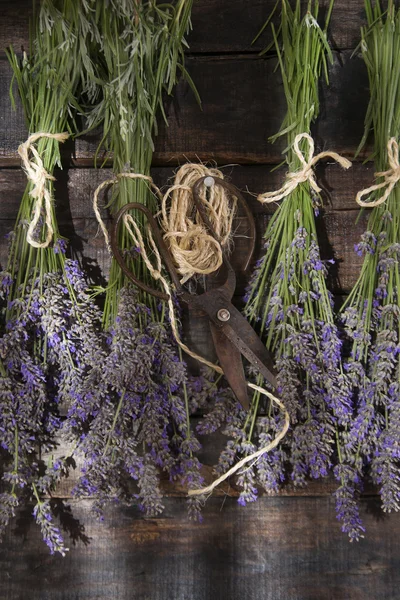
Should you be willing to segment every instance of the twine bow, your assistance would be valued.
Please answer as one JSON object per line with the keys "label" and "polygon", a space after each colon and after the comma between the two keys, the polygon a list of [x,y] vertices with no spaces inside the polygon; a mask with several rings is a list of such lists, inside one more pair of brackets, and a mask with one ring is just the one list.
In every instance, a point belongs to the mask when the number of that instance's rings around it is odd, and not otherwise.
{"label": "twine bow", "polygon": [[[51,193],[47,182],[56,180],[52,175],[48,173],[44,167],[43,162],[34,144],[38,140],[43,137],[56,140],[62,144],[69,136],[67,132],[56,134],[38,132],[29,136],[26,142],[20,145],[18,149],[18,153],[23,163],[23,167],[26,173],[28,178],[33,183],[33,188],[30,192],[31,197],[35,199],[33,216],[28,228],[27,235],[27,240],[30,245],[36,248],[44,248],[48,247],[53,237],[54,231],[52,226],[51,209]],[[33,237],[40,218],[43,205],[44,205],[46,232],[46,237],[45,241],[41,242],[36,241]],[[28,158],[30,153],[33,155],[33,159]]]}
{"label": "twine bow", "polygon": [[[387,149],[388,162],[390,167],[387,171],[381,172],[377,172],[373,175],[376,177],[383,177],[384,181],[378,184],[375,184],[358,192],[356,198],[356,202],[362,207],[376,207],[382,204],[386,201],[396,184],[400,179],[399,147],[396,139],[393,137],[388,140]],[[362,201],[363,196],[368,196],[373,192],[385,188],[386,188],[385,192],[376,201]]]}
{"label": "twine bow", "polygon": [[[267,203],[278,202],[287,196],[301,183],[308,181],[312,189],[317,193],[321,192],[321,188],[318,185],[315,178],[314,167],[319,160],[329,157],[339,163],[344,169],[348,169],[352,165],[349,160],[332,151],[324,151],[314,156],[315,145],[311,136],[306,133],[301,133],[296,136],[293,145],[293,149],[301,164],[302,168],[297,171],[286,174],[286,180],[281,188],[275,191],[262,193],[258,196],[258,200],[262,203]],[[306,158],[299,146],[300,142],[304,139],[308,144],[307,156]]]}

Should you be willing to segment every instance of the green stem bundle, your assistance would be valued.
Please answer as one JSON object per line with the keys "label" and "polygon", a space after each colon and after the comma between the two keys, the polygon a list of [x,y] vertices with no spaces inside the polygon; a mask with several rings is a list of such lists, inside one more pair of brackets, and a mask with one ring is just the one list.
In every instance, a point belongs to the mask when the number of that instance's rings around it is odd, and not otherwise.
{"label": "green stem bundle", "polygon": [[[190,25],[192,0],[178,0],[173,4],[163,4],[156,2],[136,2],[132,0],[122,3],[117,3],[111,12],[105,2],[99,3],[99,27],[102,33],[102,45],[99,61],[101,65],[99,82],[103,91],[101,101],[92,108],[88,121],[89,127],[101,125],[103,132],[103,142],[112,155],[113,169],[116,174],[126,171],[149,175],[154,149],[154,139],[158,131],[158,120],[160,116],[166,121],[164,105],[166,95],[171,95],[180,72],[192,83],[184,67],[185,35]],[[154,211],[156,207],[155,199],[146,181],[122,179],[115,191],[109,206],[113,215],[128,202],[139,202]],[[117,313],[120,291],[126,282],[125,278],[116,262],[112,261],[105,301],[103,324],[106,329],[112,325]],[[128,260],[130,266],[145,282],[149,283],[149,276],[136,252],[136,261]],[[129,237],[122,231],[119,237],[119,245],[122,251],[130,250]],[[157,313],[154,301],[148,298],[153,314]]]}

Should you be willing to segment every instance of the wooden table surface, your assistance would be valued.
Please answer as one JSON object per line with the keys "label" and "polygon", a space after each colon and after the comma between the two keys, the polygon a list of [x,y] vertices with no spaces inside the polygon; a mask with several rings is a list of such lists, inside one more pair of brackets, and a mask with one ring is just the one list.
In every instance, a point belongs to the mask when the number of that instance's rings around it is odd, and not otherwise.
{"label": "wooden table surface", "polygon": [[[146,519],[134,509],[112,507],[106,513],[105,523],[99,523],[90,515],[91,501],[70,501],[71,512],[60,509],[60,519],[71,548],[66,558],[49,555],[28,508],[11,524],[0,547],[0,600],[396,600],[400,598],[400,516],[383,514],[373,491],[363,497],[361,511],[367,530],[366,539],[350,545],[336,520],[332,492],[336,484],[329,481],[311,483],[301,491],[289,486],[277,497],[261,497],[257,503],[243,508],[237,504],[234,482],[208,501],[204,509],[204,522],[199,525],[187,521],[183,490],[165,483],[166,511],[158,518]],[[158,184],[165,183],[175,167],[188,159],[214,160],[219,165],[230,165],[224,170],[236,186],[254,193],[276,188],[283,176],[282,169],[271,173],[271,166],[280,162],[282,144],[269,145],[267,137],[277,131],[286,107],[274,57],[259,58],[262,41],[251,47],[251,41],[271,10],[275,0],[195,0],[187,66],[201,94],[203,108],[201,112],[186,84],[179,84],[173,99],[168,105],[169,128],[163,127],[157,139],[153,176]],[[336,0],[330,31],[335,63],[330,70],[330,86],[321,85],[321,116],[313,132],[319,149],[331,149],[352,158],[360,138],[368,96],[368,82],[362,59],[350,56],[358,41],[363,17],[363,0]],[[321,248],[325,258],[335,257],[338,263],[329,278],[330,288],[339,296],[347,292],[355,282],[361,262],[352,249],[366,225],[366,214],[356,222],[355,191],[372,183],[374,166],[360,162],[367,150],[347,174],[331,163],[318,167],[318,180],[324,188],[325,208],[318,222]],[[17,49],[27,46],[30,0],[0,0],[0,264],[4,264],[6,253],[4,234],[11,229],[26,180],[20,168],[16,147],[27,137],[21,110],[12,112],[8,94],[11,73],[3,51],[10,43]],[[65,169],[57,175],[57,208],[61,229],[97,280],[107,275],[109,263],[91,208],[91,197],[96,185],[108,175],[92,168],[96,138],[83,138],[63,149]],[[208,480],[222,439],[215,437],[206,442],[203,455]],[[252,195],[246,193],[261,234],[270,210],[257,204]],[[198,351],[207,351],[209,342],[199,326],[192,340]],[[70,495],[71,481],[59,488],[55,502]]]}

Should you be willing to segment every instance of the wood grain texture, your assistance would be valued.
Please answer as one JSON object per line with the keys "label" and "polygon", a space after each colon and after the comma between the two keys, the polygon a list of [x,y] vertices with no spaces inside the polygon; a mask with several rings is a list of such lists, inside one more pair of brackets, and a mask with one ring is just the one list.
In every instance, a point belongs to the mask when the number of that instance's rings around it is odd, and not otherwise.
{"label": "wood grain texture", "polygon": [[[400,580],[399,549],[400,515],[383,516],[373,489],[361,502],[361,513],[369,536],[358,544],[349,544],[336,520],[332,494],[337,484],[331,479],[314,482],[301,490],[286,484],[279,497],[265,497],[243,509],[236,504],[237,489],[232,481],[218,490],[205,506],[202,526],[186,521],[184,488],[163,480],[166,510],[159,519],[144,519],[135,508],[110,507],[103,525],[91,516],[92,501],[70,501],[71,512],[61,510],[61,498],[70,498],[77,471],[58,488],[53,497],[63,528],[71,533],[70,552],[66,558],[50,557],[28,507],[10,526],[0,550],[0,600],[248,600],[398,600]],[[185,82],[180,83],[168,105],[169,127],[161,126],[155,149],[153,176],[158,185],[164,185],[176,165],[198,158],[232,166],[224,168],[233,183],[244,190],[257,222],[259,256],[260,238],[273,207],[262,207],[251,194],[279,187],[286,169],[270,172],[270,166],[281,162],[282,143],[270,144],[267,138],[278,130],[286,107],[275,57],[258,58],[257,52],[268,42],[266,34],[253,47],[249,44],[271,9],[275,0],[195,0],[187,66],[201,94],[203,104],[201,112]],[[331,149],[352,157],[363,131],[363,120],[368,98],[368,83],[364,65],[359,58],[349,58],[359,39],[359,30],[363,20],[363,0],[336,0],[330,35],[336,61],[330,71],[330,87],[321,85],[321,114],[313,132],[318,150]],[[94,135],[63,146],[65,171],[57,173],[57,212],[62,233],[70,238],[74,253],[82,260],[92,282],[104,283],[110,261],[92,215],[91,200],[95,187],[111,173],[90,169],[99,137]],[[316,176],[324,189],[324,209],[318,220],[319,238],[324,258],[336,257],[336,265],[330,268],[329,285],[338,295],[351,289],[362,263],[352,249],[366,225],[367,211],[356,225],[354,194],[373,181],[373,167],[358,163],[347,173],[330,164],[319,165]],[[0,0],[0,168],[0,263],[5,263],[6,249],[3,235],[11,228],[25,183],[16,149],[27,136],[20,107],[14,114],[9,101],[10,70],[2,50],[11,43],[18,52],[27,42],[31,0]],[[201,454],[206,482],[213,480],[212,466],[226,440],[221,434],[204,437]],[[211,349],[206,323],[199,321],[184,330],[191,346],[205,356]],[[245,278],[239,277],[238,294],[243,293]],[[321,0],[322,11],[328,1]]]}
{"label": "wood grain texture", "polygon": [[[213,160],[220,164],[234,163],[245,164],[276,164],[282,160],[283,142],[269,143],[267,138],[278,131],[285,112],[285,103],[280,75],[276,70],[276,59],[242,55],[233,57],[194,57],[188,59],[187,66],[202,98],[202,111],[185,81],[178,84],[174,97],[167,102],[168,127],[161,123],[154,156],[154,165],[176,165],[188,160]],[[366,70],[360,58],[350,58],[350,52],[335,53],[335,61],[330,71],[330,89],[323,85],[321,91],[321,115],[314,129],[317,149],[331,149],[350,157],[354,155],[363,131],[363,120],[368,99]],[[9,91],[11,76],[9,66],[5,60],[0,60],[0,166],[19,166],[17,147],[27,136],[19,103],[16,113],[11,109]],[[63,154],[67,157],[72,154],[72,164],[92,166],[94,153],[99,141],[99,136],[94,134],[63,145]]]}
{"label": "wood grain texture", "polygon": [[[57,170],[55,176],[57,216],[63,219],[89,218],[94,216],[92,205],[93,195],[96,188],[102,181],[113,177],[110,169],[68,168]],[[345,171],[332,162],[326,161],[316,168],[316,178],[322,189],[323,208],[326,213],[353,210],[357,209],[355,198],[356,192],[374,182],[374,171],[372,163],[362,164],[355,162],[349,170]],[[276,204],[262,204],[256,200],[257,195],[263,192],[279,188],[284,182],[286,167],[272,170],[272,165],[256,165],[250,166],[230,165],[220,166],[225,178],[232,183],[242,192],[254,215],[270,214],[276,209]],[[0,189],[1,219],[14,221],[21,198],[27,182],[26,176],[21,168],[2,168],[0,172]],[[172,183],[176,169],[171,167],[154,167],[151,172],[154,182],[163,190]]]}
{"label": "wood grain texture", "polygon": [[[303,486],[295,486],[290,478],[282,484],[279,491],[266,494],[261,487],[258,491],[260,497],[331,497],[338,485],[334,477],[331,475],[321,479],[307,479],[307,484]],[[229,438],[219,430],[211,435],[200,435],[196,433],[197,438],[202,446],[197,455],[202,466],[202,474],[205,486],[210,484],[217,478],[214,468],[218,461],[220,454],[226,447]],[[67,477],[62,479],[49,496],[53,499],[75,499],[73,491],[82,475],[83,460],[81,456],[72,453],[71,445],[66,443],[60,436],[59,444],[52,452],[53,460],[68,455],[73,456],[75,467],[70,469]],[[160,471],[160,483],[163,496],[168,497],[187,498],[187,486],[182,484],[178,481],[171,481],[166,473]],[[224,497],[237,498],[242,490],[237,486],[236,477],[232,476],[213,491],[213,497]],[[377,489],[371,482],[367,482],[363,491],[363,497],[377,496]],[[192,429],[196,432],[196,427],[202,418],[201,412],[191,418]],[[130,482],[132,493],[136,493],[136,487]],[[45,454],[42,458],[44,464],[50,457]]]}
{"label": "wood grain texture", "polygon": [[[335,165],[324,165],[319,171],[319,180],[324,189],[324,208],[317,222],[323,259],[335,258],[337,262],[330,270],[329,286],[336,293],[348,292],[358,275],[362,260],[354,251],[354,246],[365,229],[368,216],[368,210],[357,221],[358,211],[354,207],[354,198],[357,191],[368,184],[372,177],[372,168],[355,163],[353,171],[345,172]],[[93,213],[92,206],[93,192],[100,182],[111,176],[111,170],[79,169],[68,169],[57,172],[56,195],[57,211],[61,234],[70,239],[73,255],[81,260],[88,271],[91,281],[98,282],[101,277],[104,282],[109,270],[110,259]],[[284,176],[284,169],[271,173],[270,168],[257,166],[253,167],[230,167],[225,170],[228,178],[242,190],[256,217],[257,245],[256,260],[260,255],[261,240],[269,215],[275,207],[271,205],[262,205],[255,199],[254,194],[278,187]],[[4,234],[11,229],[26,182],[25,174],[20,169],[1,169],[0,174],[0,205],[2,209],[0,224],[0,264],[6,264],[7,244]],[[163,187],[174,174],[171,168],[158,168],[153,170],[153,179]],[[239,263],[242,250],[247,246],[246,237],[237,237],[236,257]],[[242,296],[248,279],[239,274],[237,294]],[[237,236],[246,235],[246,224],[238,221],[235,225]],[[193,340],[196,347],[198,341]]]}
{"label": "wood grain texture", "polygon": [[90,501],[71,503],[71,512],[62,514],[61,520],[72,535],[71,550],[65,558],[49,555],[27,510],[8,531],[4,546],[0,548],[0,600],[86,600],[353,600],[397,600],[400,581],[399,536],[400,516],[377,517],[375,499],[363,499],[361,510],[368,532],[368,539],[356,544],[349,543],[335,520],[333,500],[328,498],[265,498],[245,508],[239,507],[234,499],[211,499],[205,506],[203,524],[197,525],[185,520],[185,500],[167,500],[165,515],[155,519],[143,519],[135,509],[117,507],[107,511],[105,522],[101,525],[90,516]]}

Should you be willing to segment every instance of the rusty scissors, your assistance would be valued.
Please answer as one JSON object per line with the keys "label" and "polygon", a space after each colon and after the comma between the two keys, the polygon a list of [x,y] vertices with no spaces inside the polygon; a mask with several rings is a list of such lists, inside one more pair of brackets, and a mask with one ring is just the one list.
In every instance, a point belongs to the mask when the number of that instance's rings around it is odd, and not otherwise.
{"label": "rusty scissors", "polygon": [[[225,281],[221,284],[212,285],[210,276],[206,277],[205,292],[198,294],[188,292],[182,285],[172,257],[164,241],[161,229],[150,211],[140,203],[129,203],[122,208],[115,217],[111,232],[111,245],[113,254],[125,275],[137,286],[144,291],[162,300],[168,300],[168,295],[164,292],[149,286],[136,277],[128,267],[117,244],[119,226],[124,215],[129,211],[135,209],[145,216],[163,261],[174,285],[177,298],[198,314],[207,315],[216,353],[225,376],[237,399],[245,410],[249,410],[249,403],[247,386],[242,359],[242,355],[252,364],[269,383],[276,387],[277,383],[272,357],[248,321],[231,302],[236,288],[236,274],[224,251],[221,273],[217,274],[218,280],[223,274]],[[236,187],[222,179],[215,177],[200,177],[193,187],[193,198],[194,204],[209,234],[218,239],[211,225],[204,205],[200,198],[200,186],[221,185],[233,196],[237,198],[245,213],[250,227],[251,244],[244,257],[244,271],[248,267],[254,250],[255,234],[254,220],[245,200]],[[208,280],[211,285],[207,285]]]}

